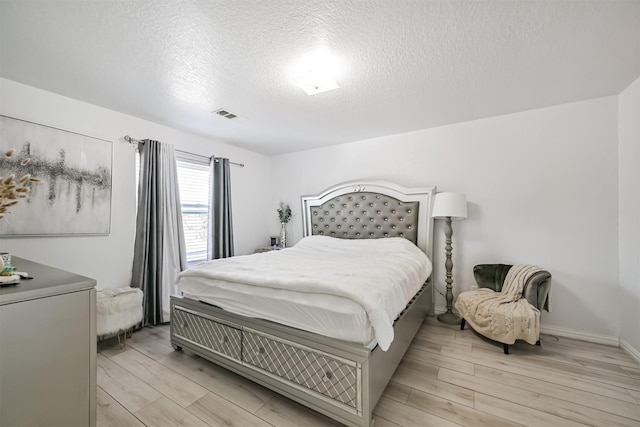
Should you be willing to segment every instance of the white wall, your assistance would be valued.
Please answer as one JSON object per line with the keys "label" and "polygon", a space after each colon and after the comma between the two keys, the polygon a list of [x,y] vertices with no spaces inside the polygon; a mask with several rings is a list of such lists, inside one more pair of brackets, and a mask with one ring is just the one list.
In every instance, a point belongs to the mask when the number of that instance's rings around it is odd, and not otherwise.
{"label": "white wall", "polygon": [[[618,202],[617,97],[607,97],[582,102],[557,106],[425,130],[273,157],[272,206],[282,200],[294,206],[294,217],[288,229],[292,244],[301,237],[300,195],[317,193],[339,182],[361,179],[379,179],[397,182],[406,186],[437,185],[439,191],[466,192],[469,202],[469,219],[454,223],[454,293],[469,289],[473,281],[472,266],[479,263],[534,263],[546,268],[553,274],[551,313],[543,313],[542,323],[548,327],[599,335],[605,338],[619,337],[620,328],[618,309],[618,241],[617,210]],[[444,289],[444,231],[442,221],[437,221],[435,232],[435,283]],[[278,232],[275,216],[270,225],[272,234]],[[436,307],[444,307],[444,298],[437,296]]]}
{"label": "white wall", "polygon": [[[640,81],[636,81],[619,97],[608,97],[353,143],[270,158],[215,141],[0,78],[0,114],[114,141],[112,224],[109,236],[25,238],[0,238],[0,250],[98,279],[99,288],[122,286],[129,284],[133,248],[135,183],[133,148],[120,142],[125,134],[172,143],[176,148],[205,155],[225,156],[247,165],[244,169],[232,168],[235,248],[239,255],[265,245],[269,234],[278,235],[277,204],[282,201],[292,204],[294,219],[288,227],[291,244],[301,238],[300,195],[317,193],[339,182],[360,179],[383,179],[409,186],[437,185],[439,190],[466,192],[469,202],[469,220],[454,223],[454,285],[456,294],[472,286],[472,266],[481,262],[536,263],[553,273],[552,312],[543,314],[543,326],[611,337],[620,337],[636,349],[640,349],[639,225],[639,151]],[[444,248],[443,223],[436,222],[434,273],[438,287],[444,288]],[[437,296],[438,308],[444,307],[444,298]]]}
{"label": "white wall", "polygon": [[112,141],[114,150],[111,219],[111,233],[106,236],[50,237],[17,237],[0,239],[0,250],[9,252],[15,255],[91,277],[98,281],[98,288],[126,286],[130,283],[133,247],[135,216],[135,176],[134,147],[121,142],[126,134],[138,139],[149,138],[172,144],[178,149],[209,156],[229,157],[233,161],[246,164],[246,168],[232,167],[232,194],[235,246],[237,254],[252,253],[255,247],[264,246],[268,241],[268,220],[263,208],[268,201],[270,165],[268,157],[212,140],[41,90],[4,79],[0,79],[0,114]]}
{"label": "white wall", "polygon": [[619,298],[621,321],[621,329],[620,338],[623,345],[630,346],[635,350],[636,354],[640,357],[640,77],[619,96],[619,249],[619,261],[620,289]]}

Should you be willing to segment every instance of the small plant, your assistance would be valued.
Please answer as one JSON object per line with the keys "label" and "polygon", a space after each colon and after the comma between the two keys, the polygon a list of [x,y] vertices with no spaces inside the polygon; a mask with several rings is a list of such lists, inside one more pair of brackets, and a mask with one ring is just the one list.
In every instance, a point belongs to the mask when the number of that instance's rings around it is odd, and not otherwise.
{"label": "small plant", "polygon": [[[0,177],[0,220],[4,217],[6,213],[9,213],[9,208],[15,205],[21,200],[25,200],[29,198],[29,194],[31,189],[30,185],[33,183],[42,183],[40,179],[33,177],[28,173],[23,175],[20,179],[16,179],[15,174],[12,174],[5,178]],[[14,155],[15,151],[13,148],[4,153],[5,158],[9,159]],[[24,167],[29,164],[31,159],[27,157],[20,161],[19,165]]]}
{"label": "small plant", "polygon": [[277,210],[280,222],[285,224],[289,222],[292,216],[292,213],[290,208],[288,204],[285,204],[281,202],[278,209]]}

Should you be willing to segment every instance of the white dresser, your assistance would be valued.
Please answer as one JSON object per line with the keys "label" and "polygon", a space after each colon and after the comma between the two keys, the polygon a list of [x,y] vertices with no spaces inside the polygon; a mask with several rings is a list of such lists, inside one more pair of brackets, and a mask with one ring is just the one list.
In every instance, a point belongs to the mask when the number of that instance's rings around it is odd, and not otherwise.
{"label": "white dresser", "polygon": [[28,272],[34,279],[21,281],[20,285],[0,288],[0,427],[54,426],[75,427],[96,426],[96,367],[95,280],[13,256],[12,264],[19,271]]}

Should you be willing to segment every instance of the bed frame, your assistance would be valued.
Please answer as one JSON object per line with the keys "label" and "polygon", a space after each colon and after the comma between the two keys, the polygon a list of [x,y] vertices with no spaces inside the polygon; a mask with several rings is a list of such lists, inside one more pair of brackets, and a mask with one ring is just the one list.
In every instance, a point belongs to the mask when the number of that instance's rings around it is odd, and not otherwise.
{"label": "bed frame", "polygon": [[[209,304],[179,296],[171,296],[171,344],[177,350],[186,349],[200,356],[349,426],[368,427],[372,425],[372,411],[427,314],[433,315],[433,287],[429,278],[394,323],[394,340],[388,351],[384,352],[377,346],[372,348],[327,337],[260,319],[249,318],[228,312]],[[430,216],[435,187],[410,189],[386,182],[364,183],[355,182],[341,184],[318,195],[302,197],[304,235],[326,235],[341,238],[378,238],[398,236],[411,240],[431,258],[433,221]]]}

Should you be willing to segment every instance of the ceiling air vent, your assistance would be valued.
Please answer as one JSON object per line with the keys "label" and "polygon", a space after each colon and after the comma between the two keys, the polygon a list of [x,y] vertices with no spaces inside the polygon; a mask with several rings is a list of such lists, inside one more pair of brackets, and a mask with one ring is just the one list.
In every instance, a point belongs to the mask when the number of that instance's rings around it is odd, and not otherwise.
{"label": "ceiling air vent", "polygon": [[228,111],[229,110],[221,109],[216,109],[218,110],[214,110],[213,113],[219,116],[232,120],[232,119],[236,119],[238,116],[238,115]]}

